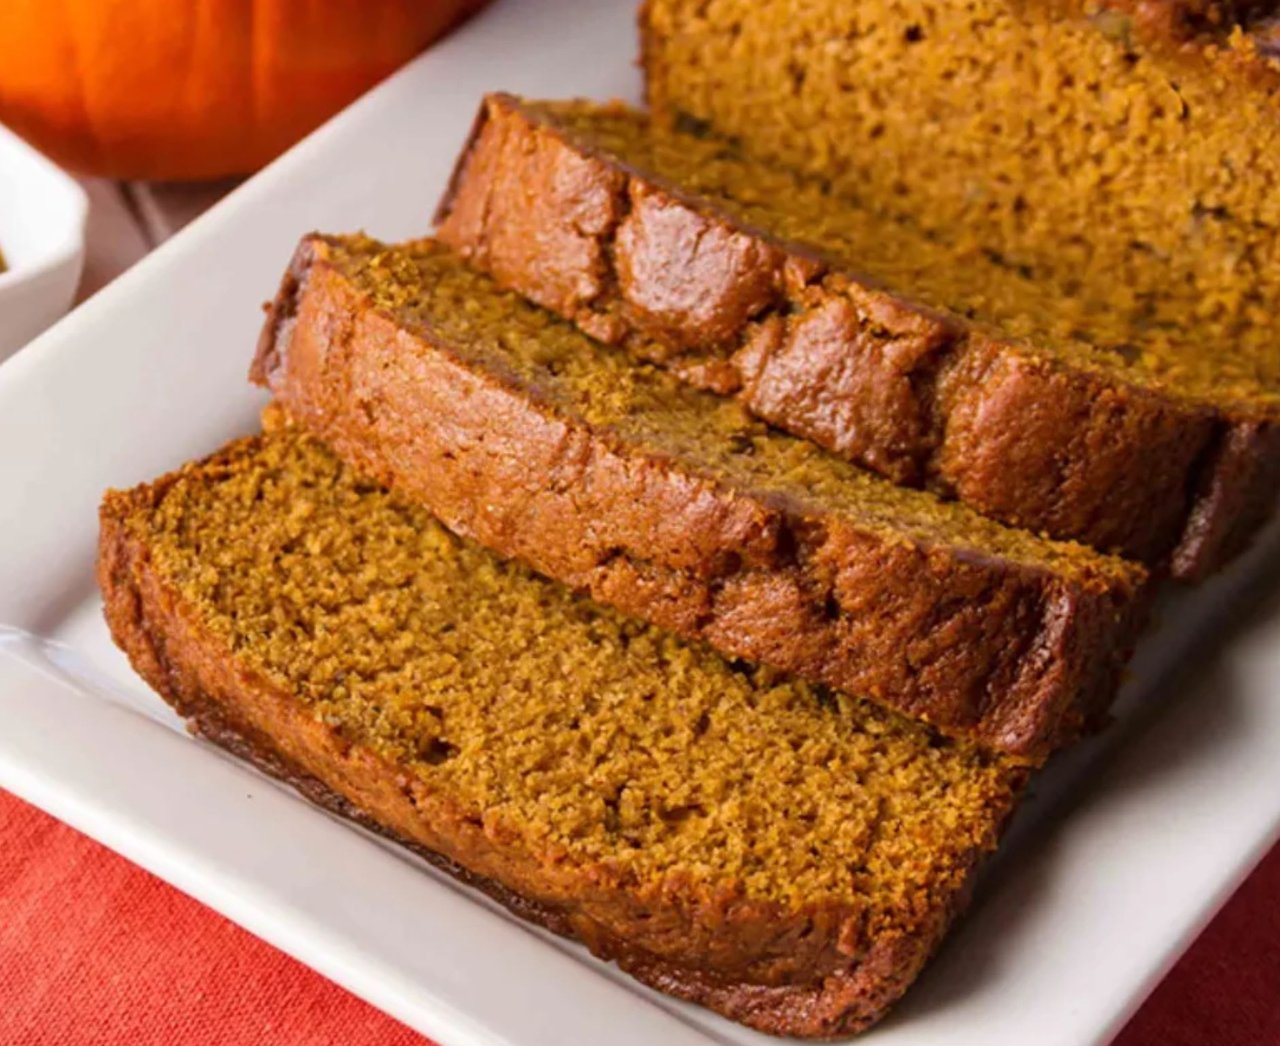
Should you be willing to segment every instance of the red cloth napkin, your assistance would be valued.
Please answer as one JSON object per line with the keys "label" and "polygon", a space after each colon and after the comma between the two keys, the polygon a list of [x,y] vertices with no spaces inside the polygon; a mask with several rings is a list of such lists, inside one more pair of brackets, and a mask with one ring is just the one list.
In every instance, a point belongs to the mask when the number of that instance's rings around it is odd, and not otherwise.
{"label": "red cloth napkin", "polygon": [[[139,868],[7,793],[0,792],[0,1042],[8,1046],[168,1046],[179,1043],[256,1046],[266,1041],[281,1046],[426,1046],[423,1038]],[[1280,846],[1264,862],[1162,984],[1117,1041],[1117,1046],[1273,1046],[1280,1043]]]}
{"label": "red cloth napkin", "polygon": [[0,790],[0,1042],[6,1046],[158,1046],[217,1044],[221,1046],[322,1046],[423,1046],[425,1039],[195,901],[79,833]]}

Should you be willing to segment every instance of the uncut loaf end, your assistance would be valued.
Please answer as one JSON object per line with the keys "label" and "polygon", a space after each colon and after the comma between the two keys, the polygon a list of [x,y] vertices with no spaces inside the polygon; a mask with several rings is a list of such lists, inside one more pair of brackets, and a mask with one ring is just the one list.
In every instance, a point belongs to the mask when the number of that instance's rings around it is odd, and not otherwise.
{"label": "uncut loaf end", "polygon": [[750,153],[808,172],[866,208],[897,216],[953,246],[972,246],[1068,296],[1104,304],[1145,326],[1189,324],[1217,352],[1243,338],[1267,354],[1280,288],[1280,20],[1272,0],[890,0],[646,0],[640,20],[647,97],[659,120],[730,136]]}

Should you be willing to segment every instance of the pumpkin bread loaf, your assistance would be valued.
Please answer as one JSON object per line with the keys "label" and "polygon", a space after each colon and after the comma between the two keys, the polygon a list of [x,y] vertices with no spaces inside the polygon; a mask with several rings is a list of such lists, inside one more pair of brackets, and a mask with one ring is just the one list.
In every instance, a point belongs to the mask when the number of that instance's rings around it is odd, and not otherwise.
{"label": "pumpkin bread loaf", "polygon": [[750,153],[809,172],[869,209],[895,215],[962,249],[983,247],[1002,262],[1069,296],[1095,300],[1144,324],[1182,326],[1212,352],[1227,351],[1241,337],[1274,354],[1273,324],[1280,292],[1280,25],[1275,0],[858,0],[647,0],[640,22],[648,98],[659,119],[732,136]]}
{"label": "pumpkin bread loaf", "polygon": [[453,535],[422,510],[352,472],[315,440],[286,428],[240,442],[147,486],[108,494],[102,506],[99,574],[111,631],[139,673],[203,735],[293,784],[314,800],[402,842],[525,917],[580,941],[646,983],[768,1032],[806,1036],[845,1035],[872,1023],[915,977],[965,898],[975,864],[993,846],[1023,784],[1024,769],[860,701],[738,664],[590,603]]}
{"label": "pumpkin bread loaf", "polygon": [[1105,707],[1137,626],[1146,585],[1141,567],[1075,544],[1055,543],[992,522],[962,506],[897,486],[802,441],[768,429],[728,399],[693,389],[660,368],[609,349],[494,282],[435,240],[389,248],[366,237],[305,238],[269,315],[253,370],[291,416],[361,471],[422,503],[454,530],[606,602],[691,638],[859,695],[1034,761],[1041,759]]}
{"label": "pumpkin bread loaf", "polygon": [[972,243],[961,247],[832,194],[817,182],[751,159],[724,140],[672,130],[623,105],[527,102],[496,94],[486,100],[439,213],[439,237],[500,280],[602,339],[664,364],[696,385],[735,395],[756,415],[909,486],[923,486],[1005,522],[1168,566],[1184,579],[1203,575],[1240,549],[1272,508],[1280,475],[1280,355],[1263,327],[1225,344],[1190,314],[1182,323],[1138,323],[1123,311],[1056,291]]}

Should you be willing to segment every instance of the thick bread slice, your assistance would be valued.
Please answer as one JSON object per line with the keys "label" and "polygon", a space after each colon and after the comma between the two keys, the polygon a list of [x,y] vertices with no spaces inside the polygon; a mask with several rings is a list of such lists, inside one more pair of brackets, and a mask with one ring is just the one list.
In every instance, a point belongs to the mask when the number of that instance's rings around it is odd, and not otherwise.
{"label": "thick bread slice", "polygon": [[803,675],[1036,761],[1076,733],[1109,699],[1138,622],[1145,573],[1136,565],[999,526],[965,508],[888,483],[804,442],[766,429],[729,400],[693,390],[658,367],[634,363],[498,286],[434,240],[391,249],[364,237],[305,239],[269,315],[253,371],[292,416],[361,470],[427,506],[452,529],[629,612],[737,655]]}
{"label": "thick bread slice", "polygon": [[645,982],[768,1032],[808,1036],[847,1034],[872,1023],[914,978],[966,897],[976,861],[993,846],[1025,780],[1020,767],[872,706],[744,667],[602,608],[450,534],[427,513],[352,473],[314,439],[285,429],[242,441],[145,487],[108,494],[102,506],[99,574],[110,630],[139,673],[203,735],[295,785],[312,799],[403,842],[527,918],[578,939]]}
{"label": "thick bread slice", "polygon": [[[1210,361],[1230,347],[1165,343],[1162,327],[1146,342],[1110,312],[1082,316],[1084,306],[973,249],[962,252],[895,221],[826,195],[816,184],[738,155],[726,142],[656,126],[626,106],[527,102],[500,93],[487,98],[438,214],[440,238],[504,283],[608,342],[664,364],[695,384],[735,396],[756,415],[900,482],[957,498],[998,520],[1164,565],[1180,578],[1200,578],[1239,551],[1271,511],[1280,479],[1280,401],[1222,364],[1218,385]],[[1189,356],[1202,361],[1194,390],[1184,373]]]}

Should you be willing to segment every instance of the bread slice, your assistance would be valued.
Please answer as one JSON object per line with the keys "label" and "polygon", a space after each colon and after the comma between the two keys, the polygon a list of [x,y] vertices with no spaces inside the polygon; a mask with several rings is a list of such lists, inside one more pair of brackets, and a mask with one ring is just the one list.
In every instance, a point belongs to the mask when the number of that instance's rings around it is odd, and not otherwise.
{"label": "bread slice", "polygon": [[1216,344],[1209,328],[1161,325],[1052,290],[972,244],[962,250],[865,207],[836,199],[821,185],[744,157],[724,140],[670,130],[621,105],[528,102],[497,94],[487,99],[439,214],[439,237],[502,281],[602,339],[663,363],[693,383],[737,396],[754,414],[894,479],[960,499],[998,520],[1164,565],[1182,578],[1199,578],[1238,552],[1273,508],[1280,472],[1280,361],[1267,328]]}
{"label": "bread slice", "polygon": [[818,176],[839,194],[883,213],[897,215],[950,244],[982,246],[1064,294],[1106,301],[1143,319],[1182,325],[1190,343],[1222,353],[1246,338],[1260,355],[1275,354],[1271,331],[1280,293],[1280,27],[1275,0],[862,0],[854,5],[840,0],[647,0],[640,19],[648,99],[659,118],[732,136],[749,152]]}
{"label": "bread slice", "polygon": [[490,281],[435,240],[391,248],[365,237],[304,239],[269,315],[253,371],[292,416],[358,469],[425,505],[452,529],[617,607],[723,651],[800,674],[1028,758],[1039,761],[1107,703],[1137,625],[1145,586],[1142,568],[1077,545],[1055,543],[997,525],[958,505],[902,488],[756,422],[731,401],[691,389],[660,368],[634,363]]}
{"label": "bread slice", "polygon": [[526,918],[581,941],[647,983],[770,1033],[809,1036],[848,1034],[873,1022],[913,979],[965,899],[975,864],[993,845],[1025,779],[1019,766],[858,701],[734,663],[584,600],[449,533],[426,512],[353,473],[313,439],[287,428],[236,443],[152,484],[107,495],[102,506],[99,574],[110,630],[139,673],[203,735],[293,784],[312,799],[404,843]]}

